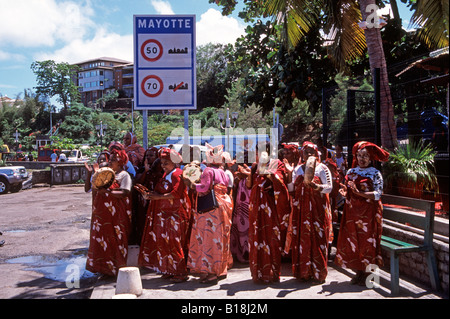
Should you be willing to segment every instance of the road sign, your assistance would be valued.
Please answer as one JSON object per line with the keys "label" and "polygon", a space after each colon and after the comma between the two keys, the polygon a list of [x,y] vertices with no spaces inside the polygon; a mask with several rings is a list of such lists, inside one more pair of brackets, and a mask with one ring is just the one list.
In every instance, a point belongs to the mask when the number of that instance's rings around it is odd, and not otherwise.
{"label": "road sign", "polygon": [[195,15],[134,15],[134,110],[157,110],[178,109],[189,110],[196,109],[196,52],[195,29]]}

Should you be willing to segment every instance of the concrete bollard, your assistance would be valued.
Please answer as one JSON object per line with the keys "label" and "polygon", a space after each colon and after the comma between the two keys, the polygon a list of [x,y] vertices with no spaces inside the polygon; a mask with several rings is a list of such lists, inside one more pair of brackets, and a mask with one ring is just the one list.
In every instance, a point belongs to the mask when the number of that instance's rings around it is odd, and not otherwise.
{"label": "concrete bollard", "polygon": [[133,294],[117,294],[113,296],[112,299],[137,299],[137,296]]}
{"label": "concrete bollard", "polygon": [[122,294],[133,294],[138,296],[142,294],[142,283],[140,275],[139,268],[135,267],[121,267],[119,271],[117,279],[115,294],[117,295]]}

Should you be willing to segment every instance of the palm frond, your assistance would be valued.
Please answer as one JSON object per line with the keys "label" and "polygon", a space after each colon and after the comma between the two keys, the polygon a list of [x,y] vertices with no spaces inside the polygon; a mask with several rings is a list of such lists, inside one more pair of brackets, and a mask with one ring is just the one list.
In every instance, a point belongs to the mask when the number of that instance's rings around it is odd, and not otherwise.
{"label": "palm frond", "polygon": [[328,30],[327,39],[331,44],[329,47],[330,54],[340,68],[343,69],[346,61],[355,59],[364,55],[367,49],[364,31],[357,24],[361,19],[361,14],[359,6],[357,2],[353,0],[341,0],[337,1],[329,0],[324,0],[324,11],[328,12],[328,18],[325,24],[331,27],[324,29]]}
{"label": "palm frond", "polygon": [[449,46],[449,0],[435,0],[431,1],[421,0],[417,0],[417,7],[411,19],[411,25],[422,27],[418,35],[425,43],[429,48],[440,48]]}
{"label": "palm frond", "polygon": [[264,3],[264,13],[274,18],[274,23],[278,25],[283,25],[285,28],[285,40],[289,43],[291,48],[294,48],[315,23],[316,23],[319,12],[318,6],[316,6],[315,1],[299,0],[266,0]]}

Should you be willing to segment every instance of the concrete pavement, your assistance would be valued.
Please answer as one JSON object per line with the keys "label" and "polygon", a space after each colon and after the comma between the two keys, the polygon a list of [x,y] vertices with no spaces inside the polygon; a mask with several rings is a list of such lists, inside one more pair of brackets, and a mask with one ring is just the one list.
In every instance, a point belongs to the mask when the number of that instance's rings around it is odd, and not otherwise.
{"label": "concrete pavement", "polygon": [[[329,273],[325,283],[321,285],[313,285],[307,282],[299,282],[291,276],[290,263],[283,263],[281,279],[279,283],[265,284],[256,284],[252,281],[248,265],[238,264],[228,271],[227,278],[221,280],[215,285],[207,285],[199,283],[198,277],[190,276],[188,281],[181,283],[173,283],[154,272],[144,269],[140,269],[143,288],[143,293],[136,299],[183,299],[187,301],[207,299],[221,300],[236,299],[257,299],[261,300],[268,299],[274,300],[295,299],[444,299],[448,298],[437,293],[428,288],[400,279],[401,288],[399,296],[392,297],[389,290],[390,274],[382,270],[377,271],[380,276],[379,287],[369,288],[350,284],[350,280],[353,274],[350,270],[340,268],[329,262]],[[90,299],[111,299],[115,294],[115,279],[98,281]]]}

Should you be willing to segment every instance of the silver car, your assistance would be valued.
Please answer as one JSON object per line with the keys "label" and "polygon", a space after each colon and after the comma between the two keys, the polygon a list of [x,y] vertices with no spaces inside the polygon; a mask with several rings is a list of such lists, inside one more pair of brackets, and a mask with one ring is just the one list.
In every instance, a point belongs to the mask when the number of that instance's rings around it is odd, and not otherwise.
{"label": "silver car", "polygon": [[5,167],[0,167],[0,195],[8,192],[9,191],[14,192],[19,192],[22,188],[22,184],[28,177],[28,173],[24,166],[7,166]]}

